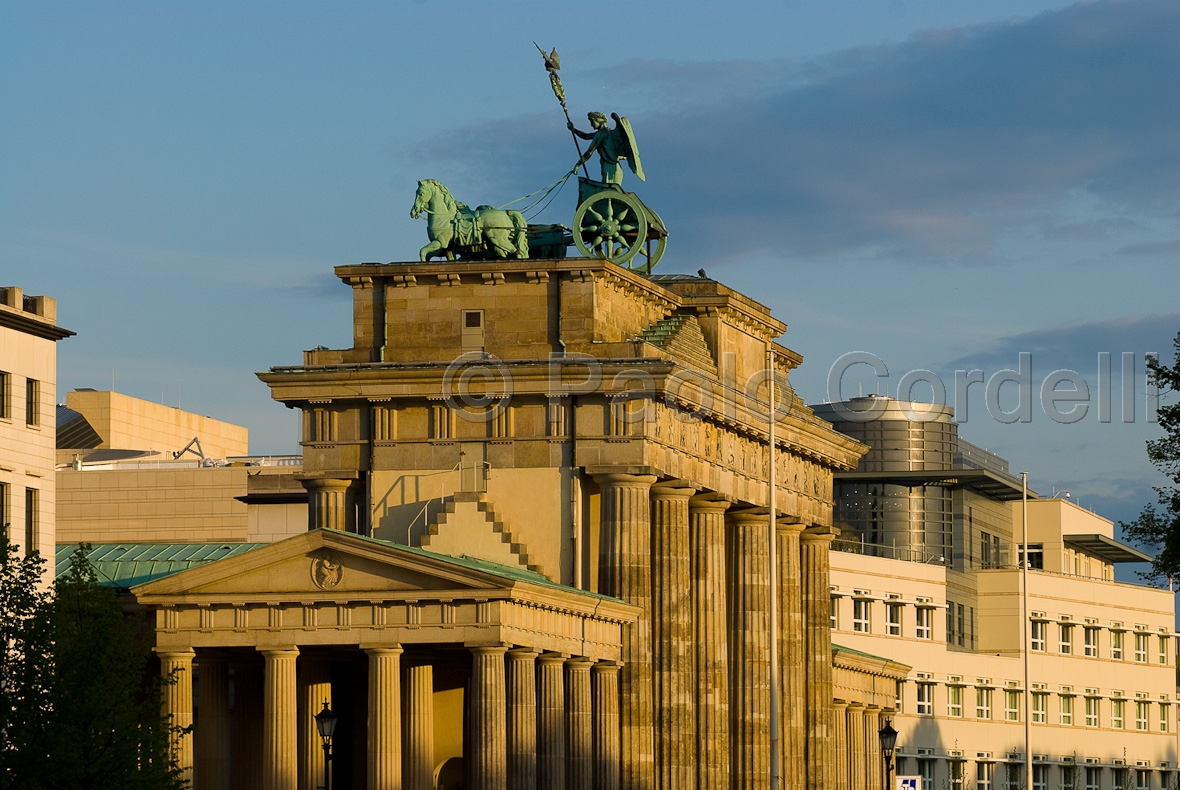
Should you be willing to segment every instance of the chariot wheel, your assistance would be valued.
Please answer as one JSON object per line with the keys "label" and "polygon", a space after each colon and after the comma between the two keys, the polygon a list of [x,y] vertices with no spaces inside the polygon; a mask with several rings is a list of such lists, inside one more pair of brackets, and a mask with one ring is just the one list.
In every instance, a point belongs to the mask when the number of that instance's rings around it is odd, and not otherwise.
{"label": "chariot wheel", "polygon": [[[627,265],[642,250],[647,235],[648,225],[642,206],[635,197],[625,192],[603,191],[590,196],[578,207],[573,220],[573,239],[576,247],[585,257],[605,259],[619,265]],[[662,245],[658,248],[662,254]]]}
{"label": "chariot wheel", "polygon": [[631,260],[628,265],[631,269],[644,271],[649,274],[662,257],[666,246],[667,233],[663,229],[662,219],[652,209],[646,208],[647,213],[651,220],[649,224],[648,236],[640,245],[635,256]]}

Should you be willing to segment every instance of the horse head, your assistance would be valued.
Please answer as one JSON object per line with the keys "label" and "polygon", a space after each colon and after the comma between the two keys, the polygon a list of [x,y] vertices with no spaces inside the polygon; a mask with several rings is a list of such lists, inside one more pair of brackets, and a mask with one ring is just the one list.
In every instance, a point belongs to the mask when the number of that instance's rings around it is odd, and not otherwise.
{"label": "horse head", "polygon": [[417,182],[418,186],[415,197],[415,200],[410,212],[411,219],[415,219],[419,218],[423,210],[428,208],[431,192],[428,183],[421,180]]}

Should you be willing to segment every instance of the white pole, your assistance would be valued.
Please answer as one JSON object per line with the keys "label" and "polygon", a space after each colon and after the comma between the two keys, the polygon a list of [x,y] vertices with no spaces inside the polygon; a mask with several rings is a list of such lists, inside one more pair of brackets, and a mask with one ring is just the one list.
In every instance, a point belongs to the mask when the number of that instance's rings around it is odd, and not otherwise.
{"label": "white pole", "polygon": [[767,362],[770,376],[769,382],[768,429],[769,446],[768,495],[769,512],[768,527],[769,532],[770,626],[770,746],[771,790],[778,790],[781,786],[780,736],[780,685],[778,643],[780,629],[778,606],[779,587],[777,554],[776,501],[776,474],[775,429],[776,415],[775,372],[773,345],[767,345]]}
{"label": "white pole", "polygon": [[1024,702],[1024,741],[1026,778],[1025,787],[1031,790],[1033,783],[1033,765],[1031,749],[1031,708],[1029,620],[1028,589],[1028,571],[1029,561],[1027,507],[1028,501],[1027,472],[1021,472],[1022,490],[1022,544],[1023,560],[1021,564],[1022,645],[1021,652],[1023,667]]}

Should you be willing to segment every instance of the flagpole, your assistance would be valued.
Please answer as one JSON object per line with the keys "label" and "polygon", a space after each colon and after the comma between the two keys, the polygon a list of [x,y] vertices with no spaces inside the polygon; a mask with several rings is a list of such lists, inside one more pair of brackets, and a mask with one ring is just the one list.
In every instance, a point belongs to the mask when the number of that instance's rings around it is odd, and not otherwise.
{"label": "flagpole", "polygon": [[779,590],[777,547],[776,466],[775,430],[776,414],[775,371],[773,345],[767,344],[767,364],[769,372],[768,439],[769,448],[768,494],[769,512],[768,526],[769,536],[770,591],[769,604],[770,636],[769,640],[770,656],[770,790],[781,790],[780,717],[781,700],[778,643],[780,629],[778,608]]}
{"label": "flagpole", "polygon": [[1027,507],[1028,501],[1027,472],[1021,472],[1022,492],[1022,557],[1021,568],[1022,645],[1021,654],[1023,661],[1024,707],[1024,732],[1026,788],[1033,788],[1033,764],[1031,750],[1031,716],[1030,659],[1028,587],[1028,574],[1029,560]]}

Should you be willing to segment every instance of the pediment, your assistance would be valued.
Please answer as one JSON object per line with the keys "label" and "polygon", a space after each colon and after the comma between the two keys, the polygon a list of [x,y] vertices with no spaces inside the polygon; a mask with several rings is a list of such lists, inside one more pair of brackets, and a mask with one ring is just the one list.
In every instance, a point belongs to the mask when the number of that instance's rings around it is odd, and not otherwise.
{"label": "pediment", "polygon": [[337,531],[317,530],[135,587],[132,591],[140,600],[168,597],[254,598],[264,596],[279,598],[370,597],[451,591],[502,590],[513,586],[514,580],[454,558],[440,556],[418,549],[410,549]]}

